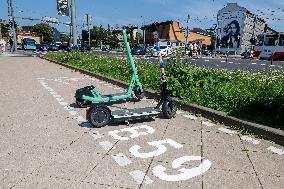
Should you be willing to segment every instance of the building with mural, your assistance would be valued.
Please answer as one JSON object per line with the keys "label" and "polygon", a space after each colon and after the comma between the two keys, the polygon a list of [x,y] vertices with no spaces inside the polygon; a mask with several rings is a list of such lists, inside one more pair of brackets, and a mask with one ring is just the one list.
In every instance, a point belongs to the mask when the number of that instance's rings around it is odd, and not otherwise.
{"label": "building with mural", "polygon": [[264,20],[258,17],[245,8],[240,6],[236,3],[228,3],[227,6],[220,10],[217,15],[217,48],[222,52],[228,52],[232,54],[239,54],[254,47],[252,43],[251,44],[251,39],[255,38],[259,35],[268,32],[273,32],[273,30],[269,28]]}

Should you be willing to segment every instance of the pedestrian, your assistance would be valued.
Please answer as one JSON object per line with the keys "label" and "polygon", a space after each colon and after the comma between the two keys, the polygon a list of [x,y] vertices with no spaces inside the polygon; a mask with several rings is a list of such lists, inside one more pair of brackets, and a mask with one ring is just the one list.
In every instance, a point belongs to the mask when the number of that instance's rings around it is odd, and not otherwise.
{"label": "pedestrian", "polygon": [[14,48],[13,45],[14,43],[11,37],[9,40],[10,50],[10,52],[14,52]]}
{"label": "pedestrian", "polygon": [[0,52],[3,53],[5,51],[6,41],[3,39],[1,39],[0,42]]}
{"label": "pedestrian", "polygon": [[194,56],[197,57],[197,53],[199,53],[197,51],[198,47],[197,43],[195,43],[193,44],[194,52]]}
{"label": "pedestrian", "polygon": [[192,43],[190,43],[189,46],[189,56],[192,57],[193,56],[193,52],[194,48]]}

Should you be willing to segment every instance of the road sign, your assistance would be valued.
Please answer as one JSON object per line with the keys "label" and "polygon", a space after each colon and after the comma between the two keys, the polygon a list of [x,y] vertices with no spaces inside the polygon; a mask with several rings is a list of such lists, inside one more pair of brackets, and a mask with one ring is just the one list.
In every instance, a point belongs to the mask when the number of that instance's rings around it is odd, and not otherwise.
{"label": "road sign", "polygon": [[65,16],[69,16],[69,11],[68,0],[57,0],[57,14],[60,15]]}

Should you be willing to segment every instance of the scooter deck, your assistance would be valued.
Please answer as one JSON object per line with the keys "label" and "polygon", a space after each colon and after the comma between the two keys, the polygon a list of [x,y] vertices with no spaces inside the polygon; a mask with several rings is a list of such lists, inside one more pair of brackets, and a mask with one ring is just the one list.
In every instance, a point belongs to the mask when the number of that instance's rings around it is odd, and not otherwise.
{"label": "scooter deck", "polygon": [[112,115],[114,119],[134,119],[140,117],[151,117],[156,116],[162,112],[158,109],[153,108],[155,107],[149,107],[145,108],[130,109],[116,110],[112,111]]}

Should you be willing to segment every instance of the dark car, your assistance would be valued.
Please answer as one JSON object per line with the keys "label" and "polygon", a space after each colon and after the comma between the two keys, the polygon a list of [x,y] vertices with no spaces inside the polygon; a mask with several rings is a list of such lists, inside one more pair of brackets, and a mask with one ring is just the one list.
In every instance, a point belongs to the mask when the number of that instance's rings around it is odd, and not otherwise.
{"label": "dark car", "polygon": [[88,51],[91,51],[91,47],[88,45],[81,45],[80,49],[79,47],[80,51],[84,52]]}
{"label": "dark car", "polygon": [[131,50],[131,54],[136,55],[145,55],[145,51],[143,47],[139,46],[134,46]]}
{"label": "dark car", "polygon": [[55,45],[49,45],[49,50],[52,51],[58,51],[59,49],[59,47]]}
{"label": "dark car", "polygon": [[46,44],[41,44],[39,50],[42,51],[48,51],[49,50],[49,46]]}
{"label": "dark car", "polygon": [[106,47],[102,47],[101,51],[104,52],[109,52],[109,49]]}
{"label": "dark car", "polygon": [[208,50],[203,50],[202,53],[203,55],[208,56],[213,56],[213,52]]}
{"label": "dark car", "polygon": [[71,52],[72,50],[72,49],[69,45],[68,43],[63,43],[59,46],[59,50]]}

